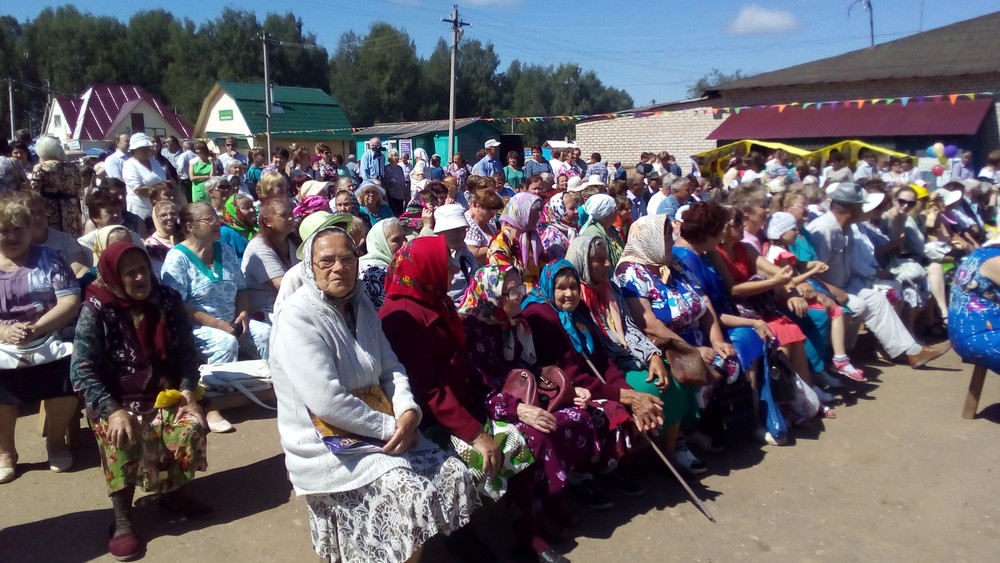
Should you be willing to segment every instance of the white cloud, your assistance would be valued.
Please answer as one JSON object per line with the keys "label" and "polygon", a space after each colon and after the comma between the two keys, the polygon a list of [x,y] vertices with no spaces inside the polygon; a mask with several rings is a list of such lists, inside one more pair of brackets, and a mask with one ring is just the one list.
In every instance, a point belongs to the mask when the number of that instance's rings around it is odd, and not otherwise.
{"label": "white cloud", "polygon": [[737,16],[727,24],[725,30],[727,34],[739,35],[781,34],[796,31],[803,26],[791,11],[766,8],[751,4],[743,7]]}

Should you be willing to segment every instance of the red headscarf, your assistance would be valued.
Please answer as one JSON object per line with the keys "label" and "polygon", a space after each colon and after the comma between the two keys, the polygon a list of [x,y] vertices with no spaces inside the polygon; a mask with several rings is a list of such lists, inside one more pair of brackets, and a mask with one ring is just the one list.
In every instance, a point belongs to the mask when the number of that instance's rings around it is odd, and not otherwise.
{"label": "red headscarf", "polygon": [[[143,356],[140,361],[149,361],[153,359],[166,360],[169,350],[167,324],[163,313],[155,301],[152,290],[149,297],[141,301],[136,301],[128,295],[124,287],[119,270],[120,265],[125,255],[131,252],[140,253],[149,265],[149,259],[145,252],[128,241],[120,241],[112,244],[105,249],[98,261],[99,279],[90,285],[87,290],[88,297],[97,298],[103,305],[117,307],[129,312],[135,328],[140,350]],[[157,283],[152,277],[152,269],[150,264],[150,280],[154,291]]]}
{"label": "red headscarf", "polygon": [[418,237],[406,244],[398,251],[388,269],[386,279],[386,303],[400,299],[411,299],[428,307],[439,314],[445,322],[454,338],[464,345],[464,331],[455,306],[447,294],[450,284],[448,269],[450,255],[444,237],[440,236]]}

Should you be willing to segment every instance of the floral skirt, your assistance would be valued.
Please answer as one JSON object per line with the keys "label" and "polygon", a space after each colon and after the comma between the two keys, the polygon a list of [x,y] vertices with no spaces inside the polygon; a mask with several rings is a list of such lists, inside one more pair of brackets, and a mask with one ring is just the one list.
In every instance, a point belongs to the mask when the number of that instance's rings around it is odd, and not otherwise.
{"label": "floral skirt", "polygon": [[430,538],[439,533],[447,534],[466,525],[480,504],[472,477],[460,461],[437,448],[407,453],[411,469],[393,468],[368,485],[351,491],[306,496],[313,545],[317,554],[328,561],[397,563],[405,561]]}
{"label": "floral skirt", "polygon": [[195,416],[188,414],[179,419],[175,418],[178,408],[172,407],[137,416],[140,436],[132,444],[123,448],[118,448],[111,444],[107,437],[109,428],[108,421],[103,419],[90,419],[90,425],[96,437],[109,492],[111,494],[131,486],[139,487],[148,492],[166,493],[183,486],[194,478],[195,472],[207,470],[206,441],[206,430]]}

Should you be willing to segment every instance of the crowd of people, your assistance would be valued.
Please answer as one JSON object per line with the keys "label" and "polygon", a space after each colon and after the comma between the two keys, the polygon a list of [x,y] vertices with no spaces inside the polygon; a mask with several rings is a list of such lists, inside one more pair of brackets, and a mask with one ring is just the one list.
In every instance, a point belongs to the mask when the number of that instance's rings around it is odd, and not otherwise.
{"label": "crowd of people", "polygon": [[509,154],[501,164],[498,141],[488,140],[471,165],[458,153],[443,167],[439,155],[386,152],[376,137],[361,158],[334,156],[326,145],[240,152],[231,137],[217,156],[205,142],[122,134],[103,162],[71,163],[56,138],[42,137],[30,146],[0,138],[0,363],[0,484],[17,478],[14,430],[19,405],[45,401],[49,466],[60,473],[74,461],[64,438],[82,403],[98,444],[114,517],[108,539],[109,554],[123,560],[137,556],[142,546],[129,515],[137,489],[158,494],[162,507],[195,519],[212,515],[212,508],[187,493],[187,484],[207,466],[206,435],[234,428],[203,394],[198,366],[252,359],[268,361],[278,404],[277,428],[292,486],[305,499],[314,549],[330,561],[407,561],[433,536],[444,533],[457,554],[485,553],[470,524],[485,499],[507,504],[518,557],[545,562],[568,560],[553,548],[580,519],[566,497],[598,511],[614,505],[609,493],[644,495],[640,472],[628,464],[645,432],[688,477],[709,471],[693,450],[718,451],[742,437],[775,447],[788,443],[789,427],[836,417],[837,393],[867,379],[864,366],[850,357],[862,323],[885,358],[920,369],[949,350],[948,335],[962,357],[1000,369],[992,321],[999,310],[1000,252],[995,245],[999,150],[978,175],[971,175],[971,154],[941,188],[931,189],[902,162],[867,153],[852,170],[838,153],[820,167],[791,161],[781,152],[734,157],[721,179],[684,173],[668,152],[644,153],[633,169],[573,150]]}

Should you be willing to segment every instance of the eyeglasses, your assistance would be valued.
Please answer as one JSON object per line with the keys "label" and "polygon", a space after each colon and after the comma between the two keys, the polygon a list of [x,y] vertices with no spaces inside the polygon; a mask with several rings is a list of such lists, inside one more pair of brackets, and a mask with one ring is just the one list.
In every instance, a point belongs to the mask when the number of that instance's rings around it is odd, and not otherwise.
{"label": "eyeglasses", "polygon": [[234,146],[234,145],[230,143],[226,143],[225,146],[230,147]]}
{"label": "eyeglasses", "polygon": [[221,223],[220,217],[216,216],[211,217],[201,218],[194,220],[202,223],[213,226]]}
{"label": "eyeglasses", "polygon": [[900,198],[897,198],[897,202],[901,207],[905,207],[907,208],[915,205],[917,201],[913,200],[909,200]]}
{"label": "eyeglasses", "polygon": [[527,293],[526,287],[523,283],[509,290],[505,295],[509,300],[514,301],[519,301],[524,298]]}
{"label": "eyeglasses", "polygon": [[313,265],[325,271],[333,269],[338,264],[342,264],[346,266],[352,266],[356,264],[358,260],[356,256],[351,255],[343,258],[337,258],[333,257],[327,258],[323,258],[318,261],[314,261]]}

